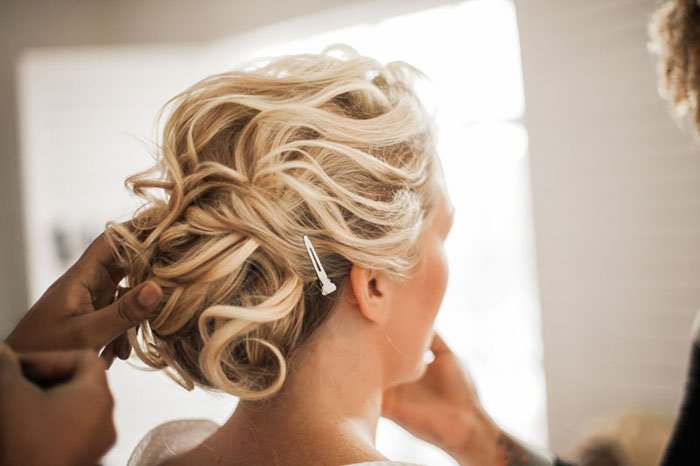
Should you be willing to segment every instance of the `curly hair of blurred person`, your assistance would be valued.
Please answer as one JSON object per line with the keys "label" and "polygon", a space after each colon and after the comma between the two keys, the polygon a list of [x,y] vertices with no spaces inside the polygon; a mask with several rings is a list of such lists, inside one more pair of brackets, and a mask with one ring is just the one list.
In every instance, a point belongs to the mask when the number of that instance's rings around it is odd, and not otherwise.
{"label": "curly hair of blurred person", "polygon": [[649,31],[651,39],[650,48],[659,56],[660,90],[661,95],[669,101],[679,115],[689,115],[700,129],[700,107],[698,102],[700,89],[700,6],[697,0],[668,0],[661,4],[654,14],[649,25]]}
{"label": "curly hair of blurred person", "polygon": [[429,187],[435,153],[433,122],[411,87],[420,72],[401,61],[383,65],[344,46],[335,46],[319,54],[293,55],[253,62],[237,69],[205,78],[170,100],[161,112],[161,117],[169,110],[155,167],[127,179],[127,186],[146,201],[127,224],[108,223],[107,236],[131,287],[152,279],[164,289],[164,299],[154,316],[131,332],[130,341],[137,355],[151,368],[163,369],[188,390],[195,385],[224,391],[246,400],[264,400],[279,392],[286,378],[290,357],[332,312],[340,292],[322,297],[302,236],[310,238],[330,279],[341,288],[353,263],[385,272],[401,281],[418,260],[417,239],[430,214],[432,202]]}
{"label": "curly hair of blurred person", "polygon": [[671,433],[672,427],[672,421],[669,417],[645,410],[632,410],[600,421],[591,430],[575,447],[572,456],[579,466],[657,466],[660,460]]}

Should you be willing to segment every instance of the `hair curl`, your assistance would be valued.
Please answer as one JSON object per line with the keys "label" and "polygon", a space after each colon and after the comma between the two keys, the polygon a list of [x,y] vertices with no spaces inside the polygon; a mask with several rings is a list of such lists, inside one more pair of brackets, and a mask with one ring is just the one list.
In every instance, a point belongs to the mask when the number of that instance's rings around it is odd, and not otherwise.
{"label": "hair curl", "polygon": [[700,6],[697,0],[670,0],[663,3],[655,12],[649,25],[649,33],[651,38],[650,49],[659,56],[659,70],[661,77],[660,92],[673,106],[680,115],[689,114],[700,131],[700,107],[698,103],[698,95],[700,91]]}
{"label": "hair curl", "polygon": [[[418,238],[432,208],[430,181],[435,154],[433,124],[412,89],[413,78],[421,73],[401,61],[383,65],[346,47],[337,47],[320,54],[296,55],[258,61],[248,67],[207,77],[168,101],[158,116],[169,110],[155,167],[126,179],[128,188],[146,201],[127,224],[107,223],[107,236],[131,287],[152,279],[164,289],[164,300],[153,317],[129,333],[136,354],[151,368],[163,369],[189,390],[194,384],[227,392],[249,401],[269,398],[279,391],[286,377],[288,358],[331,313],[353,263],[385,272],[398,279],[406,278],[418,259]],[[311,238],[329,277],[340,287],[337,293],[321,297],[317,278],[303,242],[303,234]]]}

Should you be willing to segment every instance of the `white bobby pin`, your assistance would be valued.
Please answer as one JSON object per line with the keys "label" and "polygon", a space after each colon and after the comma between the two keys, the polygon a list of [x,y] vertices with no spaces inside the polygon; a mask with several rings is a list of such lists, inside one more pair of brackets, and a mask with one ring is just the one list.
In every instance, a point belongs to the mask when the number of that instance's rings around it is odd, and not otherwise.
{"label": "white bobby pin", "polygon": [[332,283],[326,274],[313,246],[310,240],[307,235],[303,235],[303,239],[308,252],[315,270],[322,285],[321,295],[325,295],[324,296],[333,292],[336,290],[336,285]]}

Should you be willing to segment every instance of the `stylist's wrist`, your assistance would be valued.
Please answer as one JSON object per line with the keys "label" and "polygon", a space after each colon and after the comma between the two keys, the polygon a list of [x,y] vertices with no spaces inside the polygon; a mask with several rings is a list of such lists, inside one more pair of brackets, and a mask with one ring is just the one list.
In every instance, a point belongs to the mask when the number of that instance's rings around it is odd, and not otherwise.
{"label": "stylist's wrist", "polygon": [[468,434],[463,442],[455,448],[443,449],[450,455],[462,466],[553,466],[556,458],[550,452],[536,448],[507,433],[496,424],[482,408],[471,412],[464,418],[462,427]]}
{"label": "stylist's wrist", "polygon": [[505,434],[483,409],[473,409],[463,412],[456,418],[455,431],[462,434],[461,442],[443,445],[440,447],[462,466],[494,466],[499,465],[499,439]]}

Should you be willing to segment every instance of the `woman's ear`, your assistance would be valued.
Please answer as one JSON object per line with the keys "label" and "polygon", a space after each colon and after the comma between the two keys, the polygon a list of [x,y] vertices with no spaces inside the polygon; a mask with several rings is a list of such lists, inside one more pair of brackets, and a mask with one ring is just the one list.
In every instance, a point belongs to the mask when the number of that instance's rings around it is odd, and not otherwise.
{"label": "woman's ear", "polygon": [[388,315],[389,281],[387,276],[377,271],[372,270],[356,265],[352,265],[350,273],[351,294],[350,299],[359,309],[360,313],[367,319],[373,322],[382,323],[385,321]]}

